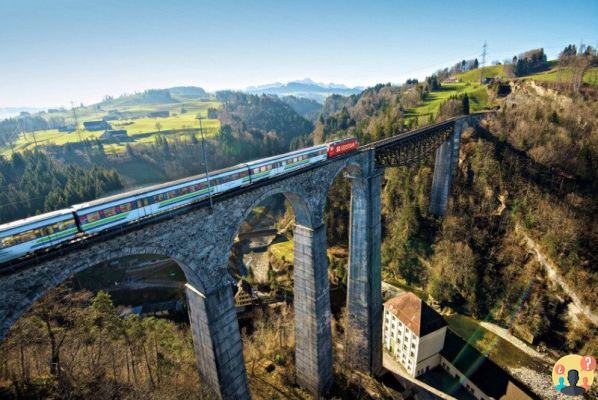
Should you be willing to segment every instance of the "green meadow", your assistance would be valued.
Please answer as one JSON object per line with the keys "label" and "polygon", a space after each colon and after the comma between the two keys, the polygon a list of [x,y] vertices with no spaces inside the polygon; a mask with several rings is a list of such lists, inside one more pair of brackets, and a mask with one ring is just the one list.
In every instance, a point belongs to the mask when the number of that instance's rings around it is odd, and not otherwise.
{"label": "green meadow", "polygon": [[[124,141],[104,140],[104,150],[109,153],[124,152],[126,144],[147,143],[154,142],[156,135],[162,135],[167,137],[182,136],[188,138],[191,133],[199,137],[199,124],[197,117],[201,114],[204,133],[207,137],[216,135],[221,125],[217,119],[207,119],[207,108],[218,108],[220,104],[214,101],[195,101],[189,102],[158,105],[124,106],[118,107],[117,111],[126,116],[131,115],[131,118],[108,121],[113,129],[125,129],[130,139]],[[62,146],[68,143],[76,143],[81,141],[99,139],[104,131],[89,131],[83,128],[83,122],[101,119],[115,110],[108,106],[101,108],[95,106],[76,109],[80,130],[72,132],[61,132],[56,129],[43,130],[21,134],[14,144],[15,151],[33,150],[36,145],[41,147],[51,145]],[[155,118],[144,116],[153,111],[170,111],[170,116]],[[72,112],[51,113],[50,116],[57,116],[64,117],[69,124],[73,122]],[[0,153],[5,154],[11,152],[9,148],[0,149]]]}
{"label": "green meadow", "polygon": [[470,101],[470,110],[473,112],[481,110],[488,106],[488,94],[485,86],[476,83],[468,82],[460,82],[458,83],[444,83],[440,89],[432,92],[427,95],[422,103],[416,107],[406,110],[406,116],[415,118],[416,116],[419,118],[437,114],[441,104],[451,97],[467,93]]}
{"label": "green meadow", "polygon": [[[530,76],[532,79],[541,81],[556,82],[564,82],[562,83],[570,82],[573,73],[571,69],[567,68],[555,67],[553,69]],[[583,82],[590,85],[598,85],[598,67],[593,67],[585,71],[583,78]]]}

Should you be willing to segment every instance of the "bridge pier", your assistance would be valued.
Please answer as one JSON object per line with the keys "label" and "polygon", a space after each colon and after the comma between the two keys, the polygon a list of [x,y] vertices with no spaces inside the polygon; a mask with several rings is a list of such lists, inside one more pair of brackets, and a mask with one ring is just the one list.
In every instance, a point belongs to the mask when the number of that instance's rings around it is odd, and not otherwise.
{"label": "bridge pier", "polygon": [[211,388],[216,396],[220,399],[233,399],[238,400],[251,399],[246,373],[241,340],[232,293],[228,285],[222,285],[205,294],[187,283],[185,288],[188,302],[190,323],[197,360],[199,372],[203,379]]}
{"label": "bridge pier", "polygon": [[454,131],[444,143],[436,150],[434,171],[429,212],[438,216],[444,216],[446,211],[448,199],[451,191],[454,171],[459,158],[460,141],[462,130],[468,126],[464,120],[455,122]]}
{"label": "bridge pier", "polygon": [[362,177],[352,177],[352,188],[350,222],[350,245],[347,302],[347,321],[345,345],[346,349],[346,357],[353,368],[364,372],[376,374],[382,370],[382,311],[380,254],[381,240],[381,217],[380,202],[381,180],[382,171],[374,170],[373,164],[368,176]]}
{"label": "bridge pier", "polygon": [[296,369],[297,383],[319,398],[326,394],[333,384],[331,318],[327,257],[326,229],[324,224],[312,228],[297,224],[294,228],[294,293]]}

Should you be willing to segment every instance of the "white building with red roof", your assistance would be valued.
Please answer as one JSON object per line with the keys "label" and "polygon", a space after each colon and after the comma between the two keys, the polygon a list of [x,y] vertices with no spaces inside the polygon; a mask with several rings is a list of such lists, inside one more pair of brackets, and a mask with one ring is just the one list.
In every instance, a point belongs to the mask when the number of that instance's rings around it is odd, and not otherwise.
{"label": "white building with red roof", "polygon": [[440,364],[441,357],[440,353],[443,348],[447,329],[447,325],[442,316],[411,292],[406,292],[389,300],[384,303],[383,332],[383,345],[408,372],[411,376],[416,377]]}

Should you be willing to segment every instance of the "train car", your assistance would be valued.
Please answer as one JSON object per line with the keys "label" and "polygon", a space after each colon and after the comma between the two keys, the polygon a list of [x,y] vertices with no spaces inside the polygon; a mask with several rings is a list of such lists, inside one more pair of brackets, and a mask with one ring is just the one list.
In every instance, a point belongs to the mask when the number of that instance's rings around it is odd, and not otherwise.
{"label": "train car", "polygon": [[0,263],[10,260],[41,249],[55,245],[74,238],[78,232],[74,213],[72,209],[65,209],[1,225],[0,226]]}
{"label": "train car", "polygon": [[215,195],[250,183],[249,170],[247,164],[242,164],[214,172],[209,174],[209,185],[205,175],[200,176],[195,179],[186,179],[179,181],[169,183],[155,187],[150,191],[139,196],[145,207],[146,215],[151,215],[198,201],[207,198],[211,195]]}
{"label": "train car", "polygon": [[133,221],[145,216],[143,203],[139,202],[134,192],[129,192],[84,203],[73,206],[81,231],[88,233],[98,232],[111,227]]}
{"label": "train car", "polygon": [[328,144],[328,158],[332,158],[358,150],[359,144],[356,138],[352,137],[353,138],[349,138],[340,140]]}
{"label": "train car", "polygon": [[271,157],[255,161],[248,163],[251,181],[254,182],[270,178],[325,160],[327,157],[327,146],[321,145],[295,151],[281,155]]}
{"label": "train car", "polygon": [[209,185],[205,174],[144,188],[78,205],[72,206],[75,210],[82,231],[90,233],[97,232],[147,216],[156,214],[202,200],[212,195],[250,183],[248,167],[243,164],[211,173]]}
{"label": "train car", "polygon": [[324,161],[328,158],[340,156],[357,150],[359,146],[355,137],[341,140],[243,164],[210,173],[208,182],[206,175],[200,175],[132,191],[76,205],[69,209],[46,214],[6,224],[0,226],[0,263],[43,248],[52,246],[75,237],[78,232],[93,233],[111,228],[208,198],[211,195],[216,195],[255,182],[271,178]]}

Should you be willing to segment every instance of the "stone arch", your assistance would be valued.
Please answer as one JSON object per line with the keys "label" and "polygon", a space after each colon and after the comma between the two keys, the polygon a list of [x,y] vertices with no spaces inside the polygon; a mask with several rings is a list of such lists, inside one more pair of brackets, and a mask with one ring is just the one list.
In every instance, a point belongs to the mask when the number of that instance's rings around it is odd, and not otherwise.
{"label": "stone arch", "polygon": [[330,307],[327,272],[327,264],[325,244],[325,229],[319,213],[314,210],[319,205],[322,194],[322,187],[318,186],[311,194],[301,193],[300,186],[293,188],[284,185],[275,187],[250,200],[235,224],[234,234],[227,246],[229,254],[234,238],[238,233],[242,224],[250,214],[253,209],[272,196],[282,194],[291,205],[295,217],[294,236],[294,266],[293,270],[294,282],[295,343],[297,378],[298,383],[316,396],[326,393],[332,384],[332,345],[330,327]]}
{"label": "stone arch", "polygon": [[282,194],[285,198],[291,204],[295,218],[296,223],[307,226],[311,226],[313,222],[312,219],[312,213],[308,204],[303,195],[299,194],[297,191],[289,190],[285,187],[276,187],[271,190],[267,191],[254,199],[246,206],[241,217],[235,222],[235,226],[233,240],[238,233],[242,224],[256,207],[269,198],[279,194]]}
{"label": "stone arch", "polygon": [[[170,258],[173,261],[179,266],[185,275],[187,282],[198,287],[204,288],[204,284],[200,275],[195,272],[190,266],[181,260],[181,255],[176,252],[161,246],[133,246],[114,249],[109,252],[96,251],[85,259],[78,258],[68,270],[62,269],[56,274],[45,275],[45,279],[40,283],[32,285],[32,291],[25,296],[19,303],[18,307],[12,309],[3,322],[0,333],[0,341],[4,338],[10,326],[28,311],[35,302],[43,297],[52,289],[62,284],[68,279],[76,274],[98,265],[102,263],[132,255],[158,255]],[[15,275],[23,275],[22,279],[26,279],[27,270],[26,270]],[[75,257],[67,257],[64,263],[66,263]]]}

